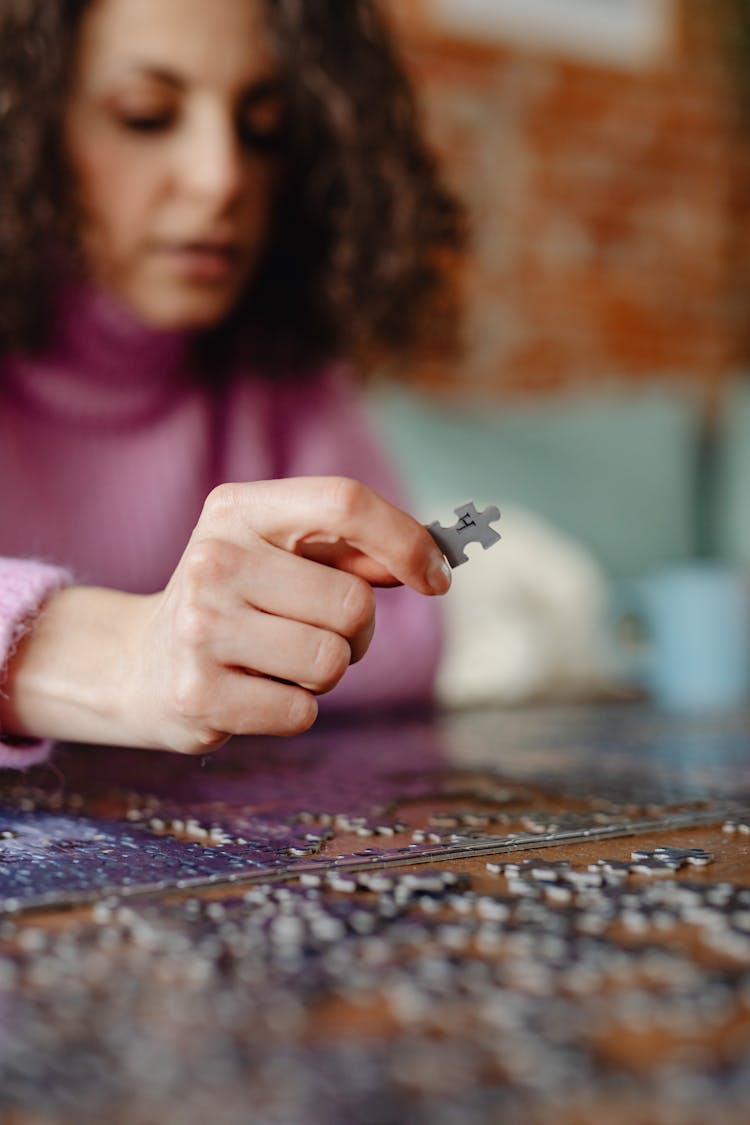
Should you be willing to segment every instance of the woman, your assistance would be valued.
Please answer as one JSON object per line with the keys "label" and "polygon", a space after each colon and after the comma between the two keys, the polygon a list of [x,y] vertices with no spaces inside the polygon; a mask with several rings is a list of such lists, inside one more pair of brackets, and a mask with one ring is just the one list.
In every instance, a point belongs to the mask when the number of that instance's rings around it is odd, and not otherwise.
{"label": "woman", "polygon": [[349,673],[332,698],[339,706],[406,702],[430,695],[439,636],[433,606],[413,593],[441,594],[450,586],[448,567],[425,529],[387,500],[399,498],[389,470],[365,426],[341,363],[401,354],[418,339],[439,288],[438,255],[461,245],[460,209],[441,185],[417,130],[412,97],[373,2],[314,0],[4,0],[0,18],[0,561],[1,764],[22,766],[42,759],[54,737],[205,753],[236,733],[295,733],[314,722],[318,695],[332,689],[370,646],[376,613],[372,585],[412,587],[378,596],[378,635],[363,666]]}

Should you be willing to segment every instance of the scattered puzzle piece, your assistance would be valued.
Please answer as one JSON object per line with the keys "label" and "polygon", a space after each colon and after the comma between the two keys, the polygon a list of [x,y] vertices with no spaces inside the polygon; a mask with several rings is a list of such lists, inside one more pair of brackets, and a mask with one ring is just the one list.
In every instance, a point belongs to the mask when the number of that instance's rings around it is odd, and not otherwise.
{"label": "scattered puzzle piece", "polygon": [[470,542],[480,542],[485,550],[501,539],[500,535],[489,525],[500,518],[500,512],[496,505],[492,505],[479,512],[471,500],[454,509],[458,521],[451,527],[445,528],[437,520],[427,525],[427,529],[435,540],[453,569],[468,560],[464,550],[465,545]]}
{"label": "scattered puzzle piece", "polygon": [[639,863],[648,865],[658,863],[669,865],[676,870],[688,864],[694,866],[705,866],[712,862],[714,858],[712,854],[701,848],[681,848],[665,846],[660,846],[653,850],[640,849],[632,851],[631,858],[634,862],[631,866],[632,870],[643,870],[635,865]]}

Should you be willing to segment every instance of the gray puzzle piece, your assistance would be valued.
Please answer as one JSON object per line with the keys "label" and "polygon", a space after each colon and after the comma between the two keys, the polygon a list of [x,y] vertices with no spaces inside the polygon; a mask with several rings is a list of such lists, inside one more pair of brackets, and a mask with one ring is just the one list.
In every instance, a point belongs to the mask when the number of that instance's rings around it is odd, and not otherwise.
{"label": "gray puzzle piece", "polygon": [[454,526],[446,528],[435,520],[426,527],[453,569],[468,560],[463,547],[470,542],[480,542],[486,550],[502,537],[489,525],[500,518],[500,511],[495,505],[489,506],[481,512],[477,511],[473,501],[468,501],[453,510],[458,518]]}

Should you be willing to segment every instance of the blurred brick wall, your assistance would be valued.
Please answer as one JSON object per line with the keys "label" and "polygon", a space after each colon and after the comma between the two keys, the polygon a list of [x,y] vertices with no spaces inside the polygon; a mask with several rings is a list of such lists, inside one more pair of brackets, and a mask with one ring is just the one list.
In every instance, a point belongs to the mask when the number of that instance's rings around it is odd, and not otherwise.
{"label": "blurred brick wall", "polygon": [[422,16],[419,0],[393,2],[404,54],[422,93],[429,129],[451,180],[468,203],[474,231],[474,251],[465,282],[468,312],[466,356],[458,366],[426,358],[414,378],[434,387],[513,391],[552,391],[585,382],[684,380],[714,389],[728,370],[744,363],[749,351],[748,283],[748,141],[737,119],[737,95],[719,44],[724,32],[720,4],[683,0],[675,50],[655,70],[618,70],[439,37]]}

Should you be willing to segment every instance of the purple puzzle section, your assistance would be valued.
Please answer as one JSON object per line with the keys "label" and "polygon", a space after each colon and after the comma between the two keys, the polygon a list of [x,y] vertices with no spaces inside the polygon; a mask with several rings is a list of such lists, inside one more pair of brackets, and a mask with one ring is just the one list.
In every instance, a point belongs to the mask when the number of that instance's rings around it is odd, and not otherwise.
{"label": "purple puzzle section", "polygon": [[[554,815],[559,830],[580,830],[592,818],[583,801],[612,821],[657,807],[717,799],[747,801],[750,791],[746,722],[718,724],[700,729],[661,719],[642,709],[545,709],[532,713],[494,712],[386,719],[316,728],[297,739],[235,739],[217,754],[201,759],[118,748],[62,746],[51,766],[0,775],[0,907],[11,909],[43,899],[56,901],[85,892],[198,885],[213,881],[268,877],[314,865],[365,860],[386,864],[400,858],[439,858],[449,850],[510,830],[509,807],[523,813],[530,833],[549,830],[549,817],[534,810],[545,793],[574,797],[580,811]],[[431,832],[405,834],[400,809],[422,802],[424,815],[447,804],[472,809],[470,815],[432,816]],[[340,834],[364,838],[337,855],[330,841]],[[744,771],[744,785],[737,789],[738,768]]]}
{"label": "purple puzzle section", "polygon": [[167,887],[279,871],[316,855],[332,833],[328,826],[345,811],[347,818],[387,820],[391,803],[440,790],[445,771],[434,735],[422,723],[402,724],[398,741],[389,738],[387,728],[307,735],[298,740],[238,739],[217,755],[202,760],[132,750],[73,747],[61,748],[52,771],[41,766],[23,777],[6,774],[0,787],[0,900],[21,902],[42,896],[138,886]]}

